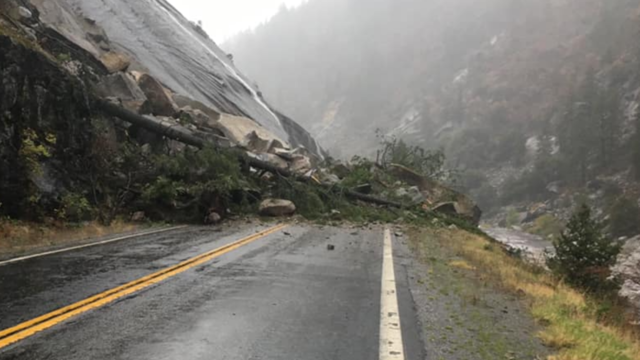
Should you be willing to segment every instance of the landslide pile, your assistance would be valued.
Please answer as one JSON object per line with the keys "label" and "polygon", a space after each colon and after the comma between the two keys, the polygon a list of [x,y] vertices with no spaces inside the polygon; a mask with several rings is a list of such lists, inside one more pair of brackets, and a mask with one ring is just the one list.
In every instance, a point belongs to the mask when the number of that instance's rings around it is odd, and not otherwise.
{"label": "landslide pile", "polygon": [[[3,74],[0,89],[0,216],[35,221],[75,223],[95,219],[107,224],[122,216],[137,221],[162,220],[216,223],[228,217],[257,213],[289,215],[295,211],[310,219],[390,221],[398,220],[437,221],[438,217],[460,217],[476,224],[479,219],[479,211],[459,194],[432,181],[416,184],[395,175],[389,167],[365,161],[354,164],[339,164],[326,160],[302,147],[295,147],[249,118],[225,113],[169,89],[155,77],[143,71],[144,67],[112,44],[104,32],[88,19],[84,19],[85,41],[100,51],[93,53],[78,45],[78,39],[70,39],[40,21],[37,8],[9,1],[4,3],[0,20],[0,68]],[[279,199],[290,200],[284,207]]]}

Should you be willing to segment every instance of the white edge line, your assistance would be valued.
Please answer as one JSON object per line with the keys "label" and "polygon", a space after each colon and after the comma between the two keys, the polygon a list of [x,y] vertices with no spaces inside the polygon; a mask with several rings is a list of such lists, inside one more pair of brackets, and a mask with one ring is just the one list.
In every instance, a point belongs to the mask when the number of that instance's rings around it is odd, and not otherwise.
{"label": "white edge line", "polygon": [[133,238],[149,235],[180,229],[188,227],[188,225],[181,225],[183,226],[178,226],[134,234],[106,240],[88,244],[71,247],[52,251],[35,254],[11,259],[0,262],[0,266],[22,261],[34,258],[46,256],[60,253],[72,251],[85,248],[97,246]]}
{"label": "white edge line", "polygon": [[397,294],[397,289],[395,277],[395,271],[393,255],[392,237],[388,227],[384,232],[383,262],[381,280],[380,332],[379,360],[405,360],[404,347]]}

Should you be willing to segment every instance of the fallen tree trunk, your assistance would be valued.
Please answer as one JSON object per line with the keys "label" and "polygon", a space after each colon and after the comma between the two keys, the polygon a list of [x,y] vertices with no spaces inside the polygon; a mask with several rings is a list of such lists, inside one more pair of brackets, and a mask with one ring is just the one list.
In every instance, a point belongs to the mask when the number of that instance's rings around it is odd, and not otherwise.
{"label": "fallen tree trunk", "polygon": [[[105,100],[97,99],[96,106],[105,113],[145,129],[149,131],[197,148],[202,148],[208,146],[220,147],[215,143],[198,137],[191,134],[180,126],[169,126],[156,120],[137,114]],[[248,156],[244,153],[239,153],[238,156],[240,161],[256,169],[263,170],[288,178],[292,178],[298,181],[309,183],[311,179],[306,177],[300,176],[288,170],[279,168],[268,163]],[[348,198],[378,205],[400,208],[406,207],[402,204],[386,200],[363,194],[339,187],[320,185],[331,191],[344,194]]]}
{"label": "fallen tree trunk", "polygon": [[201,148],[205,147],[209,142],[203,139],[199,138],[176,126],[168,126],[165,124],[156,120],[142,116],[121,107],[105,100],[97,100],[96,103],[97,107],[106,113],[122,120],[143,128],[149,131],[183,143],[189,145]]}
{"label": "fallen tree trunk", "polygon": [[342,189],[337,191],[343,191],[344,195],[350,198],[361,201],[378,205],[388,206],[396,208],[402,208],[407,207],[400,203],[394,202],[379,198],[359,193],[351,190]]}

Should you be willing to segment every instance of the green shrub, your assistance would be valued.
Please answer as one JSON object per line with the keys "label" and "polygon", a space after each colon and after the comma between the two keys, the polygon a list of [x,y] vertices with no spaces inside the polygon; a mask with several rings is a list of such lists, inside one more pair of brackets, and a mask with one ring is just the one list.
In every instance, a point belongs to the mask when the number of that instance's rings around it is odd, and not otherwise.
{"label": "green shrub", "polygon": [[378,163],[385,167],[390,164],[398,164],[404,166],[433,179],[443,181],[447,180],[451,181],[453,173],[445,168],[445,156],[443,150],[427,150],[419,146],[407,144],[405,141],[392,137],[382,136],[379,131],[377,135],[380,140],[381,150],[378,151],[377,159]]}
{"label": "green shrub", "polygon": [[602,232],[602,225],[591,218],[591,209],[586,205],[582,205],[572,216],[561,236],[553,242],[555,254],[547,259],[548,266],[555,274],[565,279],[568,283],[591,292],[604,292],[614,289],[616,284],[608,279],[610,273],[609,269],[615,262],[621,246],[604,236]]}
{"label": "green shrub", "polygon": [[213,208],[222,211],[231,207],[234,196],[243,191],[254,188],[249,178],[242,173],[241,164],[236,154],[226,151],[207,148],[200,150],[188,148],[182,152],[171,156],[165,155],[153,157],[150,175],[142,190],[141,202],[138,207],[148,212],[152,217],[161,218],[179,218],[183,221],[189,221],[200,220],[204,213]]}
{"label": "green shrub", "polygon": [[274,187],[271,192],[273,197],[292,201],[296,205],[297,213],[308,219],[316,219],[331,209],[327,209],[323,200],[323,196],[326,199],[329,195],[318,188],[314,186],[283,179],[278,179]]}
{"label": "green shrub", "polygon": [[93,209],[86,197],[80,194],[74,193],[68,193],[61,197],[59,208],[55,212],[57,217],[61,220],[72,222],[78,222],[90,220],[93,216]]}
{"label": "green shrub", "polygon": [[364,184],[371,184],[375,178],[372,170],[375,165],[370,161],[366,159],[355,156],[351,161],[351,163],[353,168],[351,172],[342,180],[341,185],[348,188],[353,187]]}
{"label": "green shrub", "polygon": [[148,203],[153,203],[157,202],[165,204],[173,204],[177,199],[179,194],[185,191],[185,187],[181,182],[173,181],[165,177],[161,176],[154,182],[145,187],[142,196],[143,200]]}

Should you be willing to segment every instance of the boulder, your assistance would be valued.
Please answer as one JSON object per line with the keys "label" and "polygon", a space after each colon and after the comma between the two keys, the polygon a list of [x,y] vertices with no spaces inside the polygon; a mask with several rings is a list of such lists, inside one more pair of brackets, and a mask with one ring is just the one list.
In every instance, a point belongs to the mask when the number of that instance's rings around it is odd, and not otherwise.
{"label": "boulder", "polygon": [[276,199],[266,199],[260,204],[259,211],[261,215],[268,216],[276,216],[274,217],[283,216],[287,216],[292,215],[296,212],[296,207],[294,203],[288,200]]}
{"label": "boulder", "polygon": [[177,106],[183,109],[187,107],[196,110],[200,111],[207,115],[209,121],[208,125],[213,127],[219,119],[221,115],[221,112],[202,103],[198,101],[192,99],[188,97],[177,94],[172,94],[172,99]]}
{"label": "boulder", "polygon": [[31,19],[33,15],[31,11],[28,9],[22,6],[19,6],[18,9],[18,13],[21,18],[26,19]]}
{"label": "boulder", "polygon": [[110,73],[114,73],[124,71],[128,68],[131,63],[130,59],[123,54],[114,51],[110,51],[99,57],[99,59]]}
{"label": "boulder", "polygon": [[223,132],[225,136],[235,143],[248,148],[247,140],[247,136],[253,132],[260,138],[267,141],[276,140],[285,147],[289,147],[287,143],[254,121],[245,117],[229,115],[230,114],[221,114],[221,115],[215,126]]}
{"label": "boulder", "polygon": [[205,127],[209,125],[211,120],[205,113],[200,110],[194,108],[187,106],[179,109],[179,118],[182,119],[186,116],[190,121],[192,123],[199,127]]}
{"label": "boulder", "polygon": [[205,224],[212,225],[217,224],[221,222],[222,218],[217,212],[213,211],[212,211],[205,217],[204,222]]}
{"label": "boulder", "polygon": [[140,88],[135,80],[130,74],[124,73],[117,73],[104,77],[97,86],[98,95],[104,98],[112,97],[116,97],[122,102],[122,106],[133,112],[141,114],[150,112],[149,104],[144,93]]}
{"label": "boulder", "polygon": [[143,222],[146,218],[146,216],[145,212],[141,211],[139,211],[134,213],[133,213],[131,217],[131,222]]}
{"label": "boulder", "polygon": [[334,185],[340,183],[340,178],[336,175],[327,171],[326,169],[322,169],[316,173],[315,177],[319,183],[323,184],[328,185]]}
{"label": "boulder", "polygon": [[432,207],[431,210],[435,212],[451,216],[454,216],[458,214],[458,211],[455,202],[443,202],[445,203],[440,203]]}
{"label": "boulder", "polygon": [[257,153],[267,153],[278,154],[277,151],[279,150],[283,150],[284,145],[280,141],[276,139],[264,139],[260,137],[256,131],[252,131],[246,135],[242,143],[248,150]]}
{"label": "boulder", "polygon": [[288,161],[292,161],[294,155],[291,150],[286,149],[282,148],[275,148],[274,150],[273,148],[273,153]]}
{"label": "boulder", "polygon": [[177,112],[177,106],[168,95],[163,86],[154,78],[148,74],[142,73],[134,72],[132,73],[136,80],[138,85],[147,98],[151,114],[158,116],[162,116],[173,117]]}
{"label": "boulder", "polygon": [[289,163],[283,159],[276,155],[267,153],[257,154],[252,153],[248,152],[247,155],[256,159],[260,160],[269,164],[281,170],[289,170]]}
{"label": "boulder", "polygon": [[405,188],[398,188],[395,192],[395,196],[401,198],[407,198],[411,200],[411,202],[417,204],[424,203],[426,200],[425,196],[421,193],[420,189],[416,186]]}
{"label": "boulder", "polygon": [[292,160],[291,161],[290,166],[290,170],[295,173],[300,174],[305,174],[311,170],[312,169],[312,165],[310,160],[308,157],[300,155],[294,155]]}
{"label": "boulder", "polygon": [[396,164],[391,164],[389,167],[390,172],[399,179],[408,184],[417,187],[425,199],[423,206],[426,210],[441,212],[457,216],[466,220],[475,225],[479,224],[482,215],[482,211],[469,197],[450,188],[434,180],[424,176],[406,167]]}

